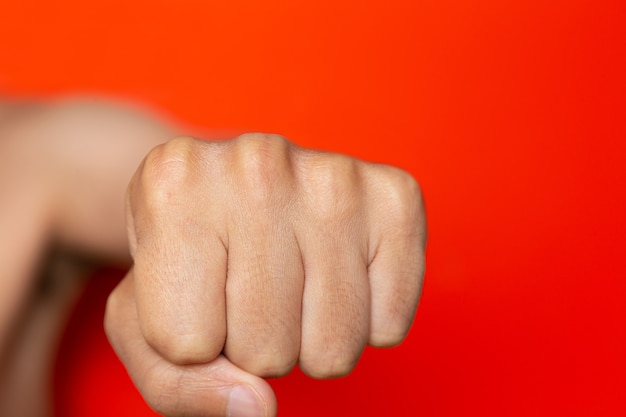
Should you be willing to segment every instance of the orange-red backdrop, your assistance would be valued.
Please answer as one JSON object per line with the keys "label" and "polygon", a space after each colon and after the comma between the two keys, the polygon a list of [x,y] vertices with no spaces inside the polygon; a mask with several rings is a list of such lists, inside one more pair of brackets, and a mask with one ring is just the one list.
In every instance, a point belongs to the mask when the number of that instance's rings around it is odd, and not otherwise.
{"label": "orange-red backdrop", "polygon": [[[274,382],[282,416],[379,416],[626,415],[626,158],[626,7],[622,0],[474,0],[306,1],[110,0],[4,1],[0,17],[0,92],[52,95],[78,91],[142,99],[188,122],[205,127],[278,132],[305,146],[334,150],[407,168],[423,185],[429,217],[430,239],[425,293],[412,331],[405,345],[393,350],[368,350],[351,377],[332,381],[311,381],[298,372]],[[55,375],[57,410],[61,416],[141,416],[150,414],[107,345],[101,327],[103,292],[120,273],[108,271],[96,276],[68,330]]]}

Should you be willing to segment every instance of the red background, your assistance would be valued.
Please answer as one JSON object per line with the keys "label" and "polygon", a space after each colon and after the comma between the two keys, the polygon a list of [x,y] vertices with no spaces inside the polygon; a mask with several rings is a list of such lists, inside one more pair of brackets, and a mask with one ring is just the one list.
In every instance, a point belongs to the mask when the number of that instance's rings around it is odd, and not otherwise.
{"label": "red background", "polygon": [[[379,416],[383,415],[458,416],[547,415],[626,416],[626,167],[626,7],[624,1],[449,0],[335,1],[245,0],[223,1],[162,0],[24,1],[3,4],[0,16],[0,91],[51,94],[80,91],[141,99],[192,124],[214,128],[278,132],[303,145],[333,150],[406,168],[421,182],[426,197],[430,235],[424,296],[407,343],[393,350],[368,350],[351,377],[330,381],[311,381],[298,372],[274,383],[282,416]],[[60,356],[55,383],[59,416],[135,416],[150,415],[105,341],[101,327],[103,292],[121,272],[105,271],[95,278],[70,326]]]}

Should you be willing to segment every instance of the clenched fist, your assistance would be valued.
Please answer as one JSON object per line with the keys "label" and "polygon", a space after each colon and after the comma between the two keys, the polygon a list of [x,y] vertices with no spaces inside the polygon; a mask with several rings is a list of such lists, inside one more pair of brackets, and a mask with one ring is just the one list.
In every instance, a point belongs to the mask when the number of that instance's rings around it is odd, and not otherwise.
{"label": "clenched fist", "polygon": [[420,191],[416,182],[405,172],[388,166],[366,163],[345,156],[308,150],[294,145],[277,135],[248,134],[227,142],[210,143],[188,138],[177,138],[152,150],[139,168],[127,191],[127,225],[134,266],[110,297],[105,321],[108,337],[144,398],[155,410],[169,416],[275,416],[277,403],[269,385],[261,378],[283,376],[298,364],[305,373],[316,378],[338,377],[351,372],[366,345],[385,347],[400,344],[410,327],[419,298],[424,268],[425,222]]}

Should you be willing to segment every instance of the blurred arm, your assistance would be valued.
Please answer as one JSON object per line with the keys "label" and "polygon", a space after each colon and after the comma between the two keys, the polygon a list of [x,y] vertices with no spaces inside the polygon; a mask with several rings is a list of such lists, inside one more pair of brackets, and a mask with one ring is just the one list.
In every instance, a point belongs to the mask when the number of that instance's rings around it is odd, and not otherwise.
{"label": "blurred arm", "polygon": [[[129,262],[124,215],[124,196],[128,180],[143,157],[152,147],[174,135],[174,129],[135,109],[116,106],[92,99],[70,99],[51,103],[0,102],[0,415],[43,415],[47,412],[44,397],[51,358],[75,293],[77,281],[69,275],[85,274],[84,269],[74,267],[82,256],[97,261]],[[53,289],[44,293],[38,291],[43,274]],[[51,269],[51,265],[60,265],[59,261],[49,256],[53,252],[63,254],[63,267]]]}

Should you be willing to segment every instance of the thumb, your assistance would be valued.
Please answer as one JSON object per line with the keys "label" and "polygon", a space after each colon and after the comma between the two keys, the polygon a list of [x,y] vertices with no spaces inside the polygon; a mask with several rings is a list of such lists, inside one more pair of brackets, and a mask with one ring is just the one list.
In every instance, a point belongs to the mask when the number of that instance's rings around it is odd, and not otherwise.
{"label": "thumb", "polygon": [[276,398],[269,384],[264,380],[246,372],[235,366],[222,354],[209,363],[178,366],[168,362],[149,346],[141,333],[138,322],[133,289],[133,274],[132,269],[109,297],[105,317],[105,329],[110,342],[119,357],[125,365],[131,378],[146,401],[156,412],[170,417],[191,415],[206,417],[270,417],[276,415]]}

